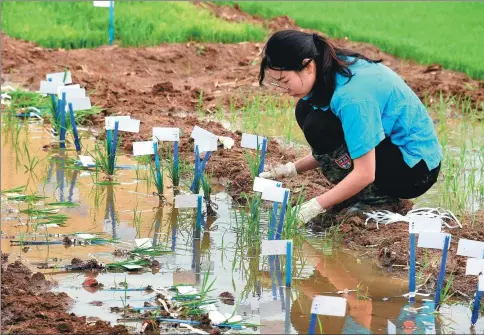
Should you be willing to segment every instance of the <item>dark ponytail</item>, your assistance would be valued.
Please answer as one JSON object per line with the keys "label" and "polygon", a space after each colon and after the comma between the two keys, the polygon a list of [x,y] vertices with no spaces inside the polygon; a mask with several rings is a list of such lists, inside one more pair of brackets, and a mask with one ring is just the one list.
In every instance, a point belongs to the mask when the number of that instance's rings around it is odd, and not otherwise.
{"label": "dark ponytail", "polygon": [[[264,54],[261,64],[259,75],[259,84],[262,85],[266,69],[271,69],[287,71],[300,71],[306,67],[308,63],[302,64],[303,59],[313,59],[316,64],[316,82],[313,88],[313,92],[318,92],[311,95],[311,101],[316,105],[328,105],[333,95],[336,85],[336,74],[338,73],[350,80],[353,75],[349,67],[361,59],[373,63],[381,62],[382,60],[374,60],[352,51],[335,47],[329,40],[318,34],[311,34],[293,30],[285,30],[274,33],[268,41],[264,49]],[[348,56],[354,58],[353,60],[348,60]]]}

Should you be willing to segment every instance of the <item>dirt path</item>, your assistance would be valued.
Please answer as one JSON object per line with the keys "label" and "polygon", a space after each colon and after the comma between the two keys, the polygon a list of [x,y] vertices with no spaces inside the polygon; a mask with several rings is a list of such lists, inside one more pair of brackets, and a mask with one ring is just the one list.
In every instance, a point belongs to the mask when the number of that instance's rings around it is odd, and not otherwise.
{"label": "dirt path", "polygon": [[[125,136],[125,149],[130,150],[130,142],[150,138],[152,126],[174,126],[182,128],[181,153],[193,162],[192,147],[188,139],[193,126],[199,125],[219,135],[233,137],[237,144],[232,150],[218,150],[210,159],[207,168],[224,181],[230,194],[236,198],[240,198],[240,193],[252,189],[248,166],[241,149],[237,148],[241,134],[230,132],[218,123],[198,121],[195,111],[201,89],[203,92],[203,109],[208,112],[219,106],[227,107],[231,97],[262,92],[270,93],[257,86],[258,65],[252,65],[259,59],[263,43],[243,43],[226,45],[205,43],[163,44],[157,47],[143,48],[102,47],[94,49],[54,50],[39,48],[34,44],[10,38],[2,33],[2,80],[20,83],[30,89],[37,90],[46,73],[60,71],[67,65],[71,71],[75,82],[88,89],[94,103],[107,109],[107,114],[130,115],[141,120],[141,133],[133,136]],[[439,65],[428,67],[401,60],[380,51],[375,46],[343,40],[336,40],[337,45],[356,50],[369,56],[383,58],[384,63],[404,77],[421,98],[426,94],[436,96],[442,91],[444,95],[468,95],[473,102],[484,101],[484,81],[475,81],[460,73],[444,70]],[[355,216],[349,217],[339,214],[325,219],[324,226],[328,222],[344,222],[340,229],[344,234],[345,242],[351,247],[368,249],[368,256],[378,258],[381,265],[393,271],[405,270],[408,243],[405,225],[393,225],[378,232],[364,225],[361,217]],[[272,30],[298,27],[287,17],[265,21],[229,7],[213,8],[218,17],[234,21],[247,20],[264,24]],[[314,171],[290,180],[283,180],[285,186],[295,190],[305,185],[307,199],[323,192],[332,186],[319,172]],[[296,154],[271,140],[266,163],[285,162],[296,158]],[[481,239],[482,214],[474,227],[467,226],[457,234],[467,234],[470,238]],[[412,204],[408,202],[402,202],[391,206],[393,211],[406,213]],[[92,119],[93,125],[103,127],[105,114]],[[462,290],[473,288],[468,278],[462,281]],[[464,265],[461,261],[456,268],[461,275]],[[212,6],[204,2],[201,6]]]}

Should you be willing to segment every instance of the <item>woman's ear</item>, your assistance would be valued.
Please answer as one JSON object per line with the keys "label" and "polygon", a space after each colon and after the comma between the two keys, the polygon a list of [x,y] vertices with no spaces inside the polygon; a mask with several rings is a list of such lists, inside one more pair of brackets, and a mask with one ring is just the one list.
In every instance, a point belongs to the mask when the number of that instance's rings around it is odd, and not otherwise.
{"label": "woman's ear", "polygon": [[[305,68],[308,72],[308,74],[312,74],[315,70],[315,63],[313,59],[309,58],[305,58],[302,62],[303,67],[306,64],[307,64]],[[309,61],[309,64],[306,63],[308,63]]]}

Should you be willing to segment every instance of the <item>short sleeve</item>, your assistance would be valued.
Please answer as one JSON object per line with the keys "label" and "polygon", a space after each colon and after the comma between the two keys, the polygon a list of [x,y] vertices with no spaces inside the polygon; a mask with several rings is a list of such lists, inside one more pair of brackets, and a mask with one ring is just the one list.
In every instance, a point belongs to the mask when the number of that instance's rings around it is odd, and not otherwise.
{"label": "short sleeve", "polygon": [[346,104],[335,113],[340,119],[342,124],[345,140],[347,145],[350,157],[355,159],[364,155],[373,149],[385,138],[379,105],[375,102],[371,101],[359,101]]}

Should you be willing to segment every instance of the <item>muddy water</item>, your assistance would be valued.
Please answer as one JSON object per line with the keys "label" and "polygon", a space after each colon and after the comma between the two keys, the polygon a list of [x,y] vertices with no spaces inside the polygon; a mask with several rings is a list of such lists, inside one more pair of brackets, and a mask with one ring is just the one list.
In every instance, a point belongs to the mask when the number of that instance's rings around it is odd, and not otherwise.
{"label": "muddy water", "polygon": [[[20,258],[35,269],[37,262],[46,262],[60,266],[68,264],[74,256],[85,260],[92,256],[105,263],[122,260],[111,255],[115,248],[133,247],[135,238],[151,238],[154,244],[162,244],[174,252],[155,258],[160,264],[159,269],[140,273],[106,272],[98,274],[65,272],[61,269],[41,270],[50,278],[59,282],[55,290],[67,292],[76,302],[72,309],[73,313],[121,323],[121,314],[111,312],[110,307],[122,307],[125,303],[138,308],[155,296],[143,291],[114,291],[109,289],[126,281],[130,290],[148,286],[161,287],[182,283],[199,286],[208,271],[210,280],[216,279],[212,296],[216,297],[227,290],[234,294],[238,312],[248,322],[262,325],[243,331],[253,333],[306,333],[309,322],[312,297],[318,294],[342,296],[348,300],[346,317],[319,317],[323,333],[387,333],[387,319],[396,324],[398,333],[421,333],[425,331],[449,332],[457,327],[458,332],[469,332],[469,309],[463,305],[443,306],[444,315],[435,320],[431,308],[420,301],[411,307],[401,295],[407,291],[407,281],[382,272],[363,254],[353,255],[342,246],[334,249],[329,239],[316,235],[308,235],[304,243],[295,246],[292,288],[285,288],[284,257],[258,258],[247,256],[246,250],[238,250],[233,204],[229,196],[221,190],[211,197],[218,206],[218,219],[207,219],[207,227],[200,239],[193,239],[193,214],[188,210],[176,210],[172,208],[173,198],[168,184],[165,191],[169,205],[159,207],[158,197],[151,195],[155,188],[142,179],[146,170],[116,170],[118,185],[104,186],[95,185],[95,176],[87,171],[69,169],[68,159],[76,158],[74,151],[42,150],[42,146],[52,143],[52,139],[41,125],[26,125],[17,136],[3,126],[1,159],[2,169],[1,190],[27,184],[27,195],[36,192],[47,197],[43,202],[68,201],[79,203],[80,207],[60,209],[69,216],[66,227],[38,229],[38,240],[46,240],[44,234],[83,232],[88,233],[103,233],[108,237],[121,239],[121,243],[91,246],[40,245],[24,250],[19,246],[10,246],[10,239],[2,239],[2,251],[11,253],[10,260]],[[4,212],[5,208],[24,209],[26,204],[2,201],[2,234],[9,236],[35,232],[31,226],[19,225],[17,214]],[[25,142],[31,155],[43,159],[32,172],[26,172],[24,166],[28,161],[24,148]],[[82,282],[89,276],[93,276],[104,285],[104,289],[82,288]],[[236,306],[218,302],[217,307],[221,312],[231,314]],[[94,140],[88,132],[84,132],[83,145],[90,151]],[[117,164],[137,165],[130,157],[121,155]],[[484,333],[484,318],[480,318],[475,333]],[[141,223],[138,229],[134,219],[135,211],[141,214]],[[124,323],[134,329],[139,329],[140,323]],[[417,329],[402,329],[405,321],[407,326],[417,325]],[[102,306],[91,305],[92,301],[102,301]],[[423,307],[417,314],[414,307]]]}

